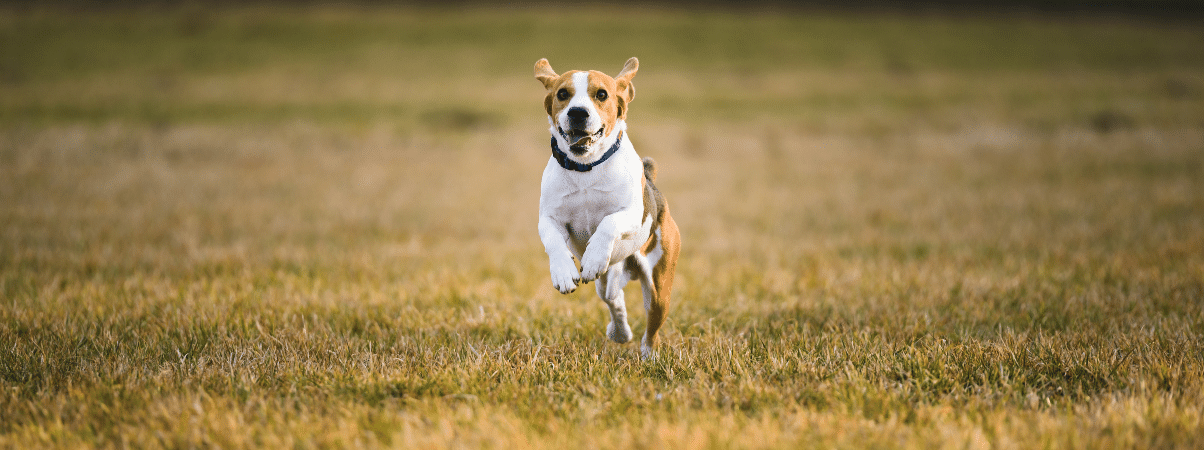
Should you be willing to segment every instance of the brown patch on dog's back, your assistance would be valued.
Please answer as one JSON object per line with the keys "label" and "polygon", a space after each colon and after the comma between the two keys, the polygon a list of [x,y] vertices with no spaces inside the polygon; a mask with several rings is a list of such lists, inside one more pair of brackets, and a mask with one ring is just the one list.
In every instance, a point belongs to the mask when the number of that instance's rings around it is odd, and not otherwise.
{"label": "brown patch on dog's back", "polygon": [[[644,213],[642,217],[642,221],[652,216],[654,220],[651,231],[657,230],[663,220],[663,212],[665,209],[665,200],[659,189],[656,188],[653,182],[655,178],[655,163],[649,158],[644,158],[645,170],[645,175],[642,180],[643,190],[643,199]],[[652,168],[650,173],[649,168],[650,163]]]}

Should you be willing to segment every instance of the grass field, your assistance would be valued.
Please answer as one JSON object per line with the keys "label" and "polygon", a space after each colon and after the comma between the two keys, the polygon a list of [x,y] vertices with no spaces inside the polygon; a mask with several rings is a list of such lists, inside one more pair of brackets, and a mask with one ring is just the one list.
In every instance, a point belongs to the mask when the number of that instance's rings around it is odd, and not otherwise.
{"label": "grass field", "polygon": [[[441,448],[1204,448],[1204,25],[1119,18],[730,12],[635,9],[552,12],[538,9],[196,8],[161,10],[0,10],[0,447]],[[541,85],[531,77],[534,61],[547,56],[557,70],[596,68],[615,74],[630,55],[642,60],[629,122],[635,147],[660,162],[660,179],[685,241],[661,355],[641,362],[637,345],[616,345],[605,339],[606,309],[590,287],[564,297],[553,291],[535,225],[540,173],[548,157]],[[633,329],[642,334],[643,310],[632,301]]]}

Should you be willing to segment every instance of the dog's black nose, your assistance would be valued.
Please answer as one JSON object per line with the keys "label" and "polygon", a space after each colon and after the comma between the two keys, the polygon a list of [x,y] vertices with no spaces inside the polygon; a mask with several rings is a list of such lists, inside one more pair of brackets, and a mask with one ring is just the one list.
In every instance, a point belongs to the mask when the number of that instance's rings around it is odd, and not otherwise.
{"label": "dog's black nose", "polygon": [[571,121],[583,121],[589,117],[589,112],[585,108],[579,107],[573,107],[568,110],[567,114]]}

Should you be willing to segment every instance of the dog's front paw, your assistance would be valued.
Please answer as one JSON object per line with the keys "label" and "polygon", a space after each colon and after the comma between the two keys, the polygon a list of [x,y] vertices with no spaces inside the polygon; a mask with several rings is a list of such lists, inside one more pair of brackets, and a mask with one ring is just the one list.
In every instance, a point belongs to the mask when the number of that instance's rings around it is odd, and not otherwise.
{"label": "dog's front paw", "polygon": [[578,271],[575,265],[570,264],[552,264],[550,268],[552,284],[554,288],[562,294],[568,294],[574,292],[581,279]]}
{"label": "dog's front paw", "polygon": [[609,254],[600,255],[587,253],[582,260],[582,264],[581,277],[583,281],[588,282],[596,279],[607,272],[609,265]]}

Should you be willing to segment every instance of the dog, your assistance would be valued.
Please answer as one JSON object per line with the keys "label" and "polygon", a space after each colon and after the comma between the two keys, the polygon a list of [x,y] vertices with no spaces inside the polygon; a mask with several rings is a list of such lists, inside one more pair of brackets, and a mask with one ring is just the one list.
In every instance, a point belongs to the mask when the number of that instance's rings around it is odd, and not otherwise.
{"label": "dog", "polygon": [[657,334],[666,319],[680,247],[680,233],[663,196],[654,184],[657,173],[655,160],[638,156],[628,136],[626,119],[635,91],[632,81],[638,70],[638,58],[628,60],[615,78],[598,71],[569,71],[558,75],[546,59],[539,60],[534,67],[535,77],[547,90],[544,105],[550,125],[552,154],[542,174],[538,232],[549,259],[551,283],[562,294],[572,293],[579,284],[596,280],[596,291],[608,307],[611,319],[607,327],[608,338],[620,344],[629,342],[634,337],[628,323],[623,289],[629,281],[640,279],[648,324],[642,339],[641,352],[643,358],[654,357],[658,341]]}

